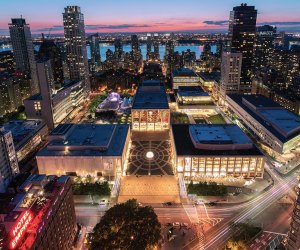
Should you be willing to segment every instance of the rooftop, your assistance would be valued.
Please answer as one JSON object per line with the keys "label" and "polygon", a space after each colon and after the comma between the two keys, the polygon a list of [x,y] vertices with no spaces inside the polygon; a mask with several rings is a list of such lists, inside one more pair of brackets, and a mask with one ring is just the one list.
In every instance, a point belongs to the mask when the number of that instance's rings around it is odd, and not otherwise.
{"label": "rooftop", "polygon": [[33,101],[38,100],[42,100],[42,95],[39,93],[34,95],[29,97],[28,100],[32,100]]}
{"label": "rooftop", "polygon": [[199,76],[192,70],[187,68],[181,68],[179,69],[173,70],[172,74],[174,78],[175,77],[195,77]]}
{"label": "rooftop", "polygon": [[243,95],[242,98],[243,104],[244,102],[247,106],[251,105],[256,108],[254,109],[265,108],[273,108],[282,107],[281,105],[275,102],[269,98],[265,97],[261,95]]}
{"label": "rooftop", "polygon": [[261,152],[241,130],[238,126],[232,124],[222,125],[199,124],[195,125],[183,124],[173,124],[172,129],[174,140],[175,148],[178,156],[239,156],[237,155],[246,156],[264,156]]}
{"label": "rooftop", "polygon": [[39,131],[41,127],[45,125],[43,121],[39,120],[35,119],[37,120],[13,120],[3,125],[6,131],[11,131],[12,133],[14,144],[17,150],[19,146],[22,146],[18,144],[20,143],[26,138],[30,138]]}
{"label": "rooftop", "polygon": [[292,113],[270,99],[260,95],[241,95],[233,94],[228,96],[250,115],[269,131],[273,134],[280,140],[283,142],[287,141],[298,135],[300,132],[300,116]]}
{"label": "rooftop", "polygon": [[204,81],[212,81],[216,80],[216,81],[220,80],[221,74],[220,72],[214,71],[212,72],[200,72],[199,75]]}
{"label": "rooftop", "polygon": [[121,124],[61,124],[52,131],[49,136],[49,142],[47,146],[38,152],[37,156],[67,156],[65,155],[74,156],[118,156],[122,155],[129,128],[129,125]]}
{"label": "rooftop", "polygon": [[180,96],[209,96],[209,94],[203,90],[200,86],[180,86],[179,85],[177,94]]}
{"label": "rooftop", "polygon": [[169,109],[168,101],[166,92],[164,86],[161,86],[160,81],[152,80],[147,80],[149,81],[144,81],[138,88],[134,98],[132,109]]}
{"label": "rooftop", "polygon": [[208,143],[221,143],[221,144],[225,143],[238,144],[247,143],[251,143],[250,139],[240,130],[238,126],[218,125],[212,125],[208,124],[210,125],[190,125],[189,129],[190,133],[197,142]]}

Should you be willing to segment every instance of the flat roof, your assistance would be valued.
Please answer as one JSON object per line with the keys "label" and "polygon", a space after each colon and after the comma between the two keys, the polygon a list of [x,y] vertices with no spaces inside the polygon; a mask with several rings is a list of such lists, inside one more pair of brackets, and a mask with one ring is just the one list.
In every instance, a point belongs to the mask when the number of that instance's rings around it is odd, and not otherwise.
{"label": "flat roof", "polygon": [[[233,124],[221,125],[215,125],[199,124],[195,125],[183,124],[172,124],[172,130],[174,138],[175,149],[178,156],[225,156],[263,156],[263,154],[237,126]],[[194,146],[190,133],[190,128],[192,125],[192,129],[196,128],[200,131],[203,131],[203,135],[198,138],[200,140],[209,140],[212,142],[221,141],[225,142],[229,140],[234,143],[247,144],[252,144],[252,148],[242,149],[218,150],[203,149],[199,149]],[[211,130],[216,130],[211,134],[210,135]],[[217,138],[218,134],[221,138]]]}
{"label": "flat roof", "polygon": [[172,74],[174,78],[175,77],[197,77],[198,75],[192,70],[188,68],[178,68],[180,69],[173,70]]}
{"label": "flat roof", "polygon": [[247,95],[231,94],[227,96],[236,103],[263,126],[270,132],[283,142],[287,141],[298,135],[300,131],[300,116],[297,115],[287,110],[275,102],[270,99],[260,95]]}
{"label": "flat roof", "polygon": [[203,90],[200,86],[178,86],[178,90],[177,94],[180,96],[209,96],[209,94]]}
{"label": "flat roof", "polygon": [[14,144],[16,148],[17,149],[19,145],[18,144],[22,142],[24,139],[28,137],[30,139],[35,133],[39,131],[41,127],[45,123],[41,120],[36,119],[34,119],[29,120],[13,120],[8,122],[3,125],[6,131],[11,131],[13,138]]}
{"label": "flat roof", "polygon": [[125,124],[63,124],[58,126],[49,134],[49,142],[46,147],[45,147],[37,153],[37,156],[122,156],[123,150],[129,129],[129,125]]}
{"label": "flat roof", "polygon": [[266,97],[261,95],[243,95],[242,98],[242,100],[244,103],[247,102],[257,108],[271,108],[282,107],[281,105],[275,102],[269,98]]}
{"label": "flat roof", "polygon": [[164,87],[165,86],[161,86],[160,81],[150,80],[152,81],[145,81],[140,85],[139,85],[133,101],[132,109],[169,109],[168,101],[166,91]]}
{"label": "flat roof", "polygon": [[190,125],[189,127],[189,131],[191,136],[196,143],[207,144],[252,144],[252,141],[244,134],[240,128],[236,125],[228,124],[230,125],[206,124],[198,124],[196,125]]}
{"label": "flat roof", "polygon": [[202,72],[204,71],[198,73],[201,78],[205,81],[211,81],[216,80],[216,81],[220,80],[221,76],[221,73],[219,72]]}
{"label": "flat roof", "polygon": [[298,131],[300,134],[300,117],[293,113],[285,109],[262,109],[264,110],[260,110],[260,114],[262,114],[264,118],[265,118],[281,130],[286,134],[293,133],[293,131]]}
{"label": "flat roof", "polygon": [[39,93],[37,94],[36,94],[32,96],[31,96],[28,98],[26,99],[30,100],[34,100],[32,101],[37,100],[42,100],[42,97],[40,93]]}

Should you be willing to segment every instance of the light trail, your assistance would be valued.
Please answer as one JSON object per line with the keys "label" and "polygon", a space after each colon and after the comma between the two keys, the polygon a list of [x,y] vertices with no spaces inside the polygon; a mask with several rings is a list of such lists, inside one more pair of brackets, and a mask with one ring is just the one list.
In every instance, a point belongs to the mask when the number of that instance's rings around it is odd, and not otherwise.
{"label": "light trail", "polygon": [[[226,224],[217,230],[211,239],[207,241],[205,245],[205,249],[217,249],[216,245],[218,246],[223,245],[226,240],[230,237],[230,230],[228,226],[229,222],[239,223],[244,221],[255,217],[266,209],[270,206],[281,197],[284,193],[288,192],[291,188],[297,184],[296,178],[293,176],[284,179],[286,181],[281,181],[275,185],[269,190],[262,194],[258,197],[251,201],[250,207],[243,210],[243,211],[233,218]],[[249,202],[248,205],[249,207]]]}

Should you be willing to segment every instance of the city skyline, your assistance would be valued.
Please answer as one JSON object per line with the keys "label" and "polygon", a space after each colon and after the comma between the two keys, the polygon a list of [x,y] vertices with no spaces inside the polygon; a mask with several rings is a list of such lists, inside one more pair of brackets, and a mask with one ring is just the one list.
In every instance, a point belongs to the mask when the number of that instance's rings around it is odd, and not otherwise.
{"label": "city skyline", "polygon": [[[81,6],[82,12],[85,16],[86,33],[100,32],[105,33],[140,32],[166,32],[170,31],[221,32],[227,32],[228,26],[229,12],[232,6],[240,5],[243,1],[232,0],[224,1],[217,0],[215,4],[208,2],[203,3],[199,1],[190,0],[184,5],[179,5],[180,1],[174,0],[171,5],[168,1],[156,1],[140,3],[135,0],[125,3],[119,0],[107,2],[90,1],[87,3],[79,0],[71,1],[61,1],[55,0],[50,3],[43,3],[43,7],[48,11],[37,12],[38,4],[37,0],[31,0],[24,2],[19,1],[18,5],[10,1],[4,0],[1,6],[7,10],[0,16],[0,35],[8,35],[8,24],[11,18],[23,16],[30,25],[33,34],[47,33],[51,29],[51,34],[63,33],[63,28],[61,14],[65,6],[70,5],[77,5]],[[300,31],[300,18],[295,18],[300,7],[300,2],[295,0],[289,0],[288,2],[278,1],[264,1],[252,0],[247,2],[248,5],[255,5],[258,12],[258,25],[268,24],[277,26],[279,30],[292,31],[296,32]],[[214,7],[219,6],[218,10]]]}

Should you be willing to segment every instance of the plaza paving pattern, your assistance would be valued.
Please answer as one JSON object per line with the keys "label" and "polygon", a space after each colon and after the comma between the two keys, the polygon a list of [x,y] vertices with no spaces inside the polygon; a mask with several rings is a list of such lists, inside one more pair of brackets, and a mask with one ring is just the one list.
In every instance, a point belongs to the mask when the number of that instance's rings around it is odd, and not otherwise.
{"label": "plaza paving pattern", "polygon": [[128,162],[127,175],[173,175],[173,170],[171,160],[171,145],[169,140],[164,140],[162,141],[132,141],[132,146],[130,150]]}

